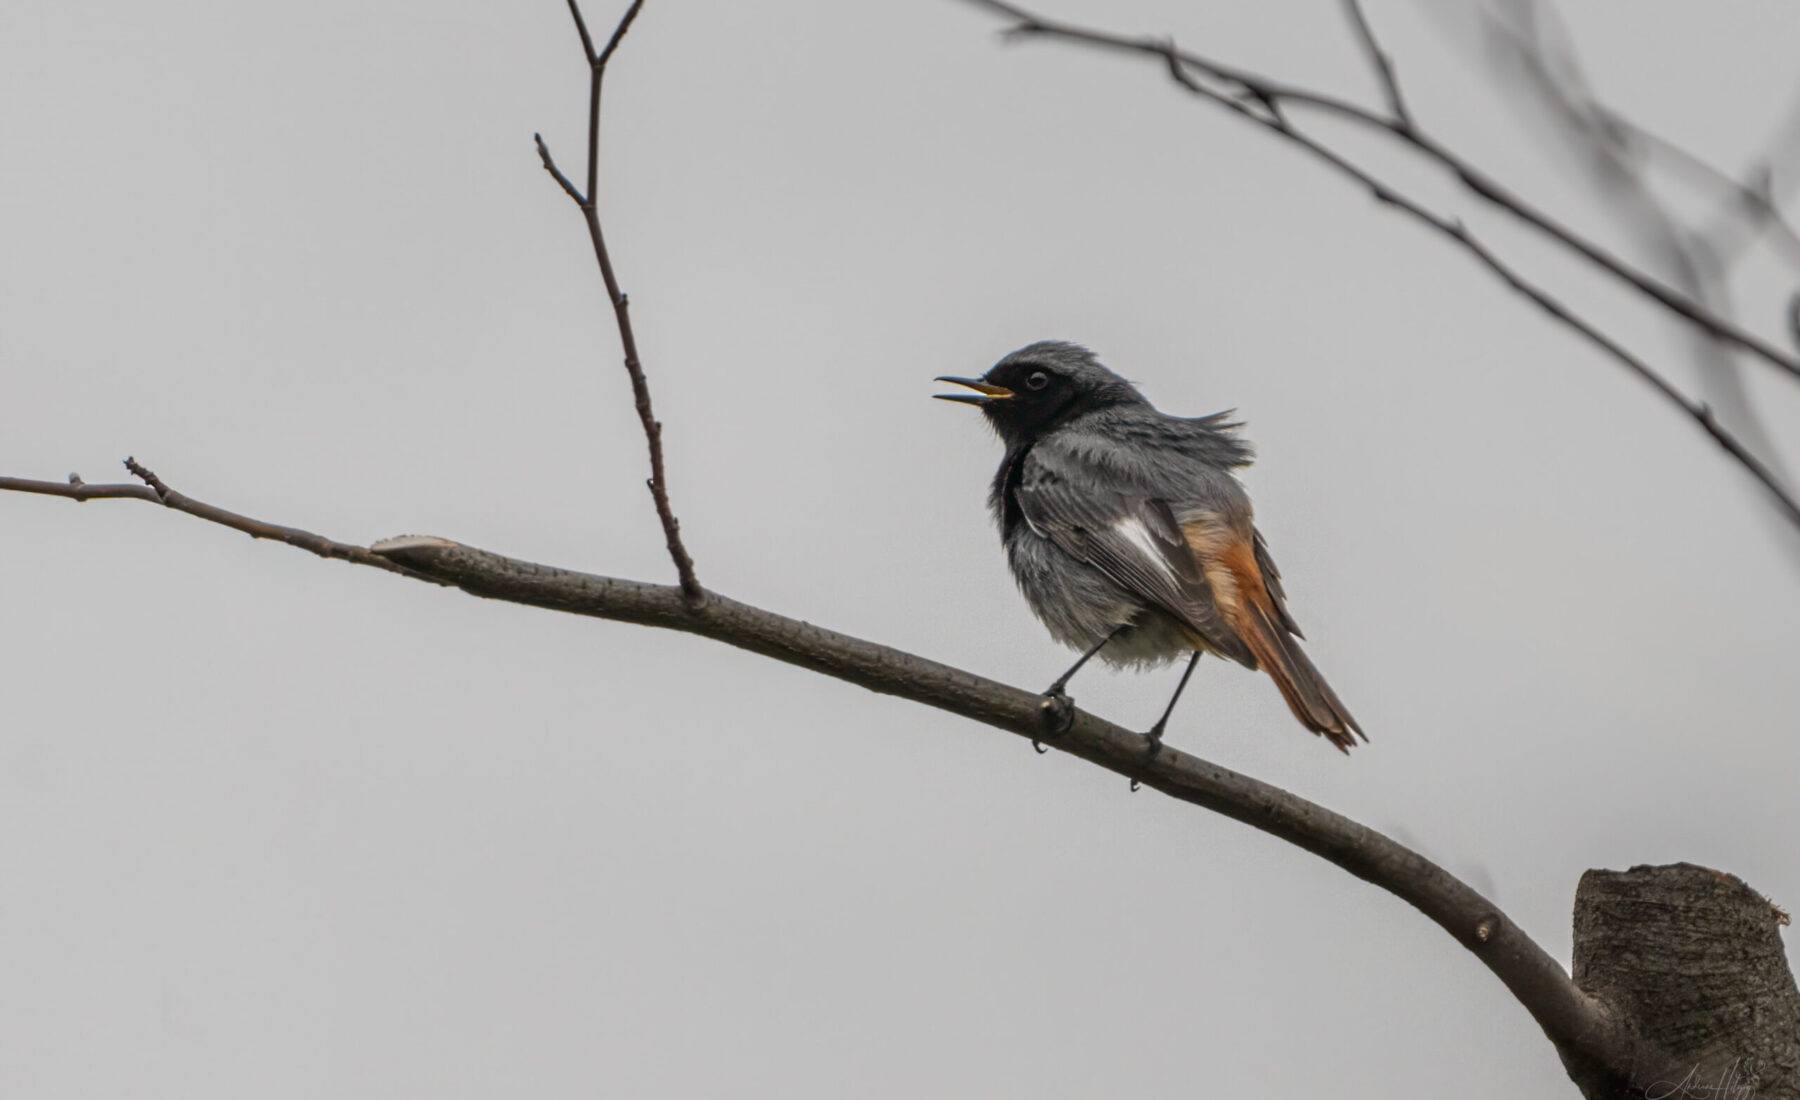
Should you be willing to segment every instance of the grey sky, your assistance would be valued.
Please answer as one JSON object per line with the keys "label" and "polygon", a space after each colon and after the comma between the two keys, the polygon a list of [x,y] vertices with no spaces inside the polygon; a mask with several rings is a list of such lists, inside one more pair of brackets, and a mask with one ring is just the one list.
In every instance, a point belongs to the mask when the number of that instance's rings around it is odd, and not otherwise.
{"label": "grey sky", "polygon": [[[1542,1034],[1486,971],[1413,910],[1306,854],[989,730],[695,639],[505,607],[327,562],[143,505],[0,497],[0,691],[0,1095],[26,1097],[1573,1096]],[[1467,877],[1565,959],[1574,883],[1586,867],[1689,860],[1728,869],[1790,908],[1799,898],[1795,651],[1800,585],[1745,478],[1647,392],[1447,248],[1274,141],[1172,91],[1151,65],[1041,45],[1001,48],[992,20],[958,3],[650,2],[609,82],[603,208],[666,430],[672,491],[703,580],[736,597],[1036,688],[1067,663],[1012,590],[982,501],[998,448],[968,412],[929,401],[931,375],[970,372],[1038,337],[1082,340],[1171,412],[1239,408],[1263,457],[1246,477],[1314,655],[1373,739],[1349,761],[1297,727],[1264,677],[1204,661],[1169,739],[1393,833]],[[560,3],[52,4],[26,1],[0,12],[0,473],[111,481],[128,453],[200,499],[359,543],[415,531],[599,573],[668,579],[628,390],[579,219],[531,153],[539,129],[568,166],[579,160],[585,74]],[[1746,162],[1788,106],[1797,15],[1784,3],[1692,4],[1571,2],[1569,15],[1602,95],[1727,166]],[[1596,225],[1597,209],[1498,101],[1467,35],[1407,4],[1371,5],[1423,123],[1572,219]],[[1055,11],[1178,38],[1248,65],[1376,100],[1336,3],[1069,3]],[[1546,278],[1686,378],[1678,332],[1633,301],[1552,260]],[[1178,673],[1083,675],[1076,697],[1107,717],[1147,726]],[[1551,254],[1407,163],[1392,170],[1530,264]],[[1789,284],[1759,255],[1741,273],[1746,322],[1767,333]],[[1800,390],[1757,369],[1752,386],[1776,439],[1800,430]]]}

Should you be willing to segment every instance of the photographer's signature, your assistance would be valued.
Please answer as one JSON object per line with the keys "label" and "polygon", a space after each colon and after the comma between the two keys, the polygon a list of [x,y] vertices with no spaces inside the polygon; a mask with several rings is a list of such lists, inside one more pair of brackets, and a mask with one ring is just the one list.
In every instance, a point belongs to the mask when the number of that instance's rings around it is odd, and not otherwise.
{"label": "photographer's signature", "polygon": [[1645,1100],[1747,1100],[1755,1091],[1758,1080],[1753,1060],[1737,1059],[1714,1079],[1709,1080],[1700,1078],[1700,1067],[1696,1065],[1684,1078],[1675,1082],[1660,1081],[1645,1087]]}

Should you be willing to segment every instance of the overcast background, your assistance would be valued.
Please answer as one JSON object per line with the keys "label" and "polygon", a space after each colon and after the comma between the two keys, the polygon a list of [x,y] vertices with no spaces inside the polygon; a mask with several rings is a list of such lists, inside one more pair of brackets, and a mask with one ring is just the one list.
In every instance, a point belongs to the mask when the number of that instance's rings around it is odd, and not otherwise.
{"label": "overcast background", "polygon": [[[141,504],[3,496],[0,518],[0,1094],[10,1097],[1574,1096],[1549,1043],[1486,969],[1405,904],[1296,849],[995,731],[694,638],[496,604],[319,559]],[[1007,350],[1045,336],[1085,341],[1169,411],[1238,408],[1264,457],[1246,476],[1312,651],[1373,740],[1348,761],[1296,726],[1266,678],[1205,661],[1169,739],[1387,831],[1466,877],[1565,961],[1572,893],[1583,869],[1686,860],[1730,870],[1790,909],[1797,903],[1800,576],[1746,478],[1688,423],[1451,249],[1268,136],[1174,91],[1153,64],[1043,44],[1001,45],[993,18],[954,2],[651,0],[609,77],[602,203],[666,433],[671,490],[702,580],[733,596],[1036,689],[1067,664],[1013,590],[982,501],[999,448],[968,410],[930,401],[932,375],[978,373]],[[612,324],[578,215],[535,161],[534,129],[577,170],[586,74],[560,2],[65,3],[15,0],[0,12],[0,473],[115,481],[127,453],[199,499],[355,542],[430,532],[527,559],[636,578],[669,579]],[[1800,14],[1788,3],[1588,2],[1567,12],[1603,96],[1727,167],[1747,163],[1787,111]],[[1562,215],[1607,234],[1601,209],[1504,105],[1465,23],[1405,3],[1371,6],[1424,124]],[[1064,2],[1051,10],[1179,41],[1275,74],[1380,102],[1336,3]],[[1681,332],[1400,160],[1377,159],[1690,382]],[[1080,703],[1138,728],[1151,722],[1177,675],[1083,674]],[[1738,281],[1747,323],[1772,336],[1789,284],[1759,255]],[[1753,367],[1752,393],[1778,439],[1800,432],[1800,387]],[[620,5],[589,5],[602,34]]]}

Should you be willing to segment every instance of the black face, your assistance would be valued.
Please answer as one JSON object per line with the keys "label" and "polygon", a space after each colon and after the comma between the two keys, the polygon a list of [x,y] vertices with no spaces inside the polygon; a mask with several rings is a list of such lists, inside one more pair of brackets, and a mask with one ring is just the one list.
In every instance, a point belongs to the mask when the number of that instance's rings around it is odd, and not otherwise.
{"label": "black face", "polygon": [[1007,440],[1036,438],[1067,415],[1082,407],[1082,393],[1075,380],[1049,364],[1027,360],[1020,361],[1009,359],[1001,362],[980,379],[968,379],[946,376],[937,379],[965,386],[977,392],[969,394],[935,395],[941,399],[977,405]]}

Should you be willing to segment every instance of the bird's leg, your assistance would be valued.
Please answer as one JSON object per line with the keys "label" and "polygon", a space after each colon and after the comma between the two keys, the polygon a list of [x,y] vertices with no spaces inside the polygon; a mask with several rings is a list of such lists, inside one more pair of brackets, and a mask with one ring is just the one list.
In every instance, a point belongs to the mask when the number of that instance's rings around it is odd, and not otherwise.
{"label": "bird's leg", "polygon": [[1065,695],[1066,685],[1078,671],[1106,645],[1130,624],[1120,624],[1089,649],[1042,694],[1053,696]]}
{"label": "bird's leg", "polygon": [[1173,695],[1159,719],[1146,735],[1154,745],[1160,745],[1166,725],[1179,699],[1186,687],[1203,652],[1204,651],[1195,649]]}
{"label": "bird's leg", "polygon": [[1164,730],[1180,697],[1185,689],[1203,652],[1197,649],[1193,654],[1182,676],[1174,693],[1161,716],[1155,724],[1146,734],[1151,744],[1150,760],[1154,760],[1160,751]]}
{"label": "bird's leg", "polygon": [[[1055,733],[1060,734],[1067,731],[1073,722],[1074,713],[1073,702],[1065,690],[1067,684],[1078,671],[1103,648],[1131,624],[1123,623],[1115,627],[1096,644],[1089,649],[1043,693],[1046,697],[1043,707],[1045,720]],[[1043,748],[1034,740],[1033,745],[1041,753]]]}

